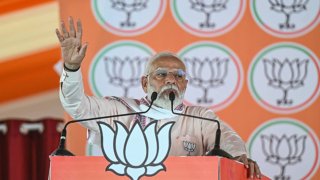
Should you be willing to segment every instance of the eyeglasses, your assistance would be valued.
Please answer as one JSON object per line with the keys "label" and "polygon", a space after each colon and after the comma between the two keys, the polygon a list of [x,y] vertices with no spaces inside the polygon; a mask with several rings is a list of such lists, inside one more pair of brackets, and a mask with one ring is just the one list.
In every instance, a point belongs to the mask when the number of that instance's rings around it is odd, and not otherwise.
{"label": "eyeglasses", "polygon": [[168,77],[169,74],[171,73],[177,81],[182,81],[186,79],[186,74],[184,70],[180,69],[170,69],[170,70],[166,68],[158,68],[154,71],[149,73],[150,76],[150,74],[152,75],[158,80],[163,80]]}

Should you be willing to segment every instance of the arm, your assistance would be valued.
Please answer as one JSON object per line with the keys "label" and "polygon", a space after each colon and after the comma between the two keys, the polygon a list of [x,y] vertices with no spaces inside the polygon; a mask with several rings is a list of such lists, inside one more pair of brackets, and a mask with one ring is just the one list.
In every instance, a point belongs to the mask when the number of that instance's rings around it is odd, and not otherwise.
{"label": "arm", "polygon": [[[242,155],[243,154],[247,154],[245,146],[245,143],[238,134],[234,131],[226,124],[222,121],[210,110],[206,110],[203,117],[219,120],[220,124],[221,131],[220,148],[232,155],[233,157]],[[210,151],[214,146],[215,136],[217,128],[217,124],[214,122],[203,121],[202,128],[203,126],[203,134],[206,151]]]}
{"label": "arm", "polygon": [[[249,158],[248,159],[247,152],[245,147],[245,143],[238,134],[227,125],[220,120],[212,111],[206,111],[205,115],[207,115],[205,117],[211,118],[219,120],[221,127],[221,136],[220,147],[224,150],[232,155],[236,161],[243,163],[248,170],[248,175],[251,179],[255,174],[257,178],[261,178],[261,173],[258,164],[254,161]],[[208,144],[207,147],[207,151],[211,150],[213,147],[214,142],[214,138],[212,136],[215,134],[216,128],[218,126],[214,126],[213,127],[212,122],[205,122],[203,127],[205,128],[204,138]],[[212,125],[208,124],[207,123],[211,123],[211,124]],[[207,137],[207,136],[211,136],[211,137]]]}
{"label": "arm", "polygon": [[[61,32],[56,28],[56,33],[61,45],[62,57],[64,64],[64,69],[60,79],[60,90],[59,94],[60,100],[65,110],[70,114],[72,118],[77,119],[99,116],[99,107],[104,103],[104,99],[95,97],[90,97],[85,95],[83,85],[82,76],[80,68],[82,62],[85,56],[85,53],[87,48],[87,44],[82,44],[81,40],[82,36],[82,27],[80,19],[77,22],[77,32],[75,29],[73,20],[70,16],[69,21],[69,33],[66,29],[64,22],[61,22]],[[81,123],[87,127],[87,128],[97,130],[98,128],[95,122],[93,121],[91,122]]]}

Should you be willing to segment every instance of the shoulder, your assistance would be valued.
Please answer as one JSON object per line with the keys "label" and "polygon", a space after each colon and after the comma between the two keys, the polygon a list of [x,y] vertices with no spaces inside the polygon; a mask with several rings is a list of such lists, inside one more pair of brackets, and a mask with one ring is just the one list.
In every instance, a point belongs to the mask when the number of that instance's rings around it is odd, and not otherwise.
{"label": "shoulder", "polygon": [[140,100],[134,99],[123,97],[111,96],[107,96],[102,98],[103,100],[108,102],[109,103],[119,106],[132,107],[130,106],[134,105],[141,103],[138,101]]}

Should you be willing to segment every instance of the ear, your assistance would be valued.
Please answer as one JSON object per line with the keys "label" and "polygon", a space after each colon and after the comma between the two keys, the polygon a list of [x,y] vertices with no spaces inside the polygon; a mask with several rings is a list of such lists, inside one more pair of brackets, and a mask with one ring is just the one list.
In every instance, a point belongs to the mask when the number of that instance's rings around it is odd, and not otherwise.
{"label": "ear", "polygon": [[141,79],[141,85],[145,93],[147,93],[147,89],[148,79],[146,76],[142,76]]}

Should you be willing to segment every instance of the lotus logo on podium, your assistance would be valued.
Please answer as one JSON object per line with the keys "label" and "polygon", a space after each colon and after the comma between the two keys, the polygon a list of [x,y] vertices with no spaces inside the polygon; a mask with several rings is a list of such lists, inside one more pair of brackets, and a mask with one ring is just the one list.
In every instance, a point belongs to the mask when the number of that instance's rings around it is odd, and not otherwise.
{"label": "lotus logo on podium", "polygon": [[156,129],[157,122],[155,121],[148,124],[143,131],[137,120],[130,131],[126,127],[125,125],[118,121],[115,121],[115,132],[110,125],[103,122],[98,122],[99,127],[102,138],[101,139],[102,150],[104,157],[111,163],[107,166],[106,171],[111,171],[120,176],[127,176],[133,180],[137,180],[144,176],[154,176],[160,171],[166,169],[163,163],[166,159],[170,150],[171,142],[170,136],[172,127],[174,122],[165,123],[157,132]]}

